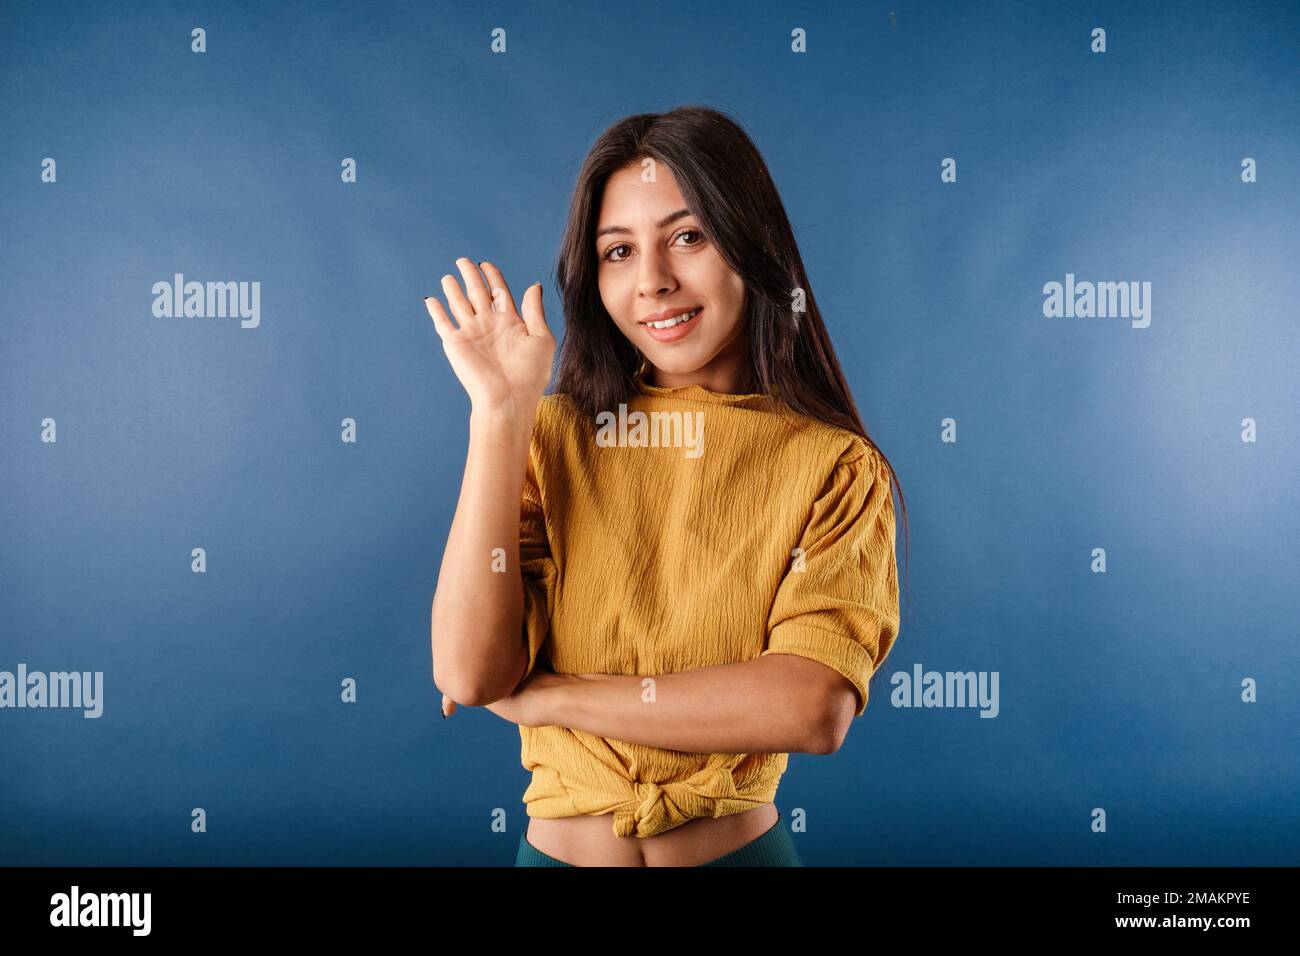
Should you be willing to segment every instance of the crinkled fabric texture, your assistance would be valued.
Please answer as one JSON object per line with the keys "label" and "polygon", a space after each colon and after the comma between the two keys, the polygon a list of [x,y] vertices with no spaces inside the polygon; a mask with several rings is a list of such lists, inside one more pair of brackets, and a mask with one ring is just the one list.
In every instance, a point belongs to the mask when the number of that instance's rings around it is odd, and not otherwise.
{"label": "crinkled fabric texture", "polygon": [[[858,693],[857,716],[866,710],[869,679],[887,655],[899,631],[899,595],[895,556],[896,525],[889,475],[881,458],[859,435],[803,417],[796,428],[768,396],[713,393],[698,386],[663,388],[639,382],[626,407],[631,436],[637,412],[645,412],[650,433],[667,436],[655,447],[598,444],[594,426],[564,394],[542,397],[532,439],[521,508],[521,551],[529,673],[542,661],[556,672],[652,676],[783,653],[817,660],[843,675]],[[789,754],[692,754],[624,742],[562,727],[521,727],[521,760],[533,778],[523,797],[529,815],[546,818],[612,813],[616,835],[646,838],[700,817],[720,817],[772,802]],[[702,426],[702,433],[659,431],[672,417]],[[703,437],[697,456],[675,438]]]}

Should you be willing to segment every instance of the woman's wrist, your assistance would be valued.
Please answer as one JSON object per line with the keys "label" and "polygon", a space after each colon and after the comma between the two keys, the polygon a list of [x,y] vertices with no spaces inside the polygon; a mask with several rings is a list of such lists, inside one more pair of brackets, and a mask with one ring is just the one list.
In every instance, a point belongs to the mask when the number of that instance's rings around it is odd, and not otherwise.
{"label": "woman's wrist", "polygon": [[[532,438],[534,419],[509,411],[487,411],[473,410],[469,422],[470,455],[482,454],[485,450],[495,452],[503,449],[509,456],[510,464],[522,467],[526,462]],[[522,470],[519,483],[522,487]]]}
{"label": "woman's wrist", "polygon": [[570,715],[573,711],[573,691],[579,680],[578,675],[558,674],[548,672],[537,673],[531,683],[530,689],[534,694],[534,699],[531,703],[528,726],[569,726]]}
{"label": "woman's wrist", "polygon": [[501,425],[532,428],[540,399],[528,399],[513,397],[493,404],[471,403],[470,421],[493,425]]}

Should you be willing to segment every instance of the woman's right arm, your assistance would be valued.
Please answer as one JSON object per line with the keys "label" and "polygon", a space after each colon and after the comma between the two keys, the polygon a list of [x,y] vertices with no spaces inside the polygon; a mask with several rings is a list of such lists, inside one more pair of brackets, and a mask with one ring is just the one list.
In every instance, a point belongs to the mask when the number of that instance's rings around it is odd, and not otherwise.
{"label": "woman's right arm", "polygon": [[444,276],[441,283],[459,327],[454,326],[436,297],[425,301],[452,367],[471,398],[469,446],[459,502],[450,529],[431,610],[431,636],[435,685],[454,702],[480,707],[513,693],[528,664],[528,650],[522,638],[523,590],[519,553],[521,502],[532,432],[540,399],[550,377],[555,342],[545,322],[540,282],[527,290],[517,311],[503,276],[490,262],[480,264],[492,285],[490,289],[471,260],[456,260],[467,289],[463,294],[453,275]]}
{"label": "woman's right arm", "polygon": [[536,407],[529,408],[471,411],[469,447],[460,495],[443,558],[432,610],[432,645],[436,685],[456,703],[482,707],[511,693],[519,683],[528,661],[528,650],[522,638],[523,589],[519,553],[520,507],[525,470]]}

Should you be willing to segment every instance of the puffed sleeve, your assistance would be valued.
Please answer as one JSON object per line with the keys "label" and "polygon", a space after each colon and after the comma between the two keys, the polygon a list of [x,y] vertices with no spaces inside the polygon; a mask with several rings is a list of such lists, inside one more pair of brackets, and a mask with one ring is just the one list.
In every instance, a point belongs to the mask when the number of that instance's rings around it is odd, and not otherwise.
{"label": "puffed sleeve", "polygon": [[791,558],[791,567],[777,590],[768,624],[768,639],[762,655],[779,653],[800,655],[824,663],[846,677],[859,693],[855,717],[865,713],[869,679],[891,649],[900,627],[899,598],[895,552],[896,526],[889,471],[880,456],[860,441],[840,458],[814,502],[799,543],[802,553]]}
{"label": "puffed sleeve", "polygon": [[549,634],[554,605],[558,571],[549,545],[541,490],[536,469],[535,446],[530,452],[522,493],[519,548],[523,590],[523,637],[528,649],[528,664],[525,678],[534,671],[541,649]]}

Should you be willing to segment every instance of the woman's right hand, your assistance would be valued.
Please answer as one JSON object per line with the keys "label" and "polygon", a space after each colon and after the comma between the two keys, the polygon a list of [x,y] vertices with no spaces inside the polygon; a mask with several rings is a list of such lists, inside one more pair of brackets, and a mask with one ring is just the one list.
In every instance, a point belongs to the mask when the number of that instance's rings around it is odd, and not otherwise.
{"label": "woman's right hand", "polygon": [[545,321],[541,283],[529,287],[523,295],[522,317],[500,272],[489,261],[480,264],[492,286],[491,291],[471,259],[461,257],[456,263],[465,282],[468,298],[451,274],[442,277],[442,287],[459,327],[453,324],[436,296],[424,300],[454,372],[469,395],[474,411],[516,410],[535,407],[550,380],[555,341]]}

